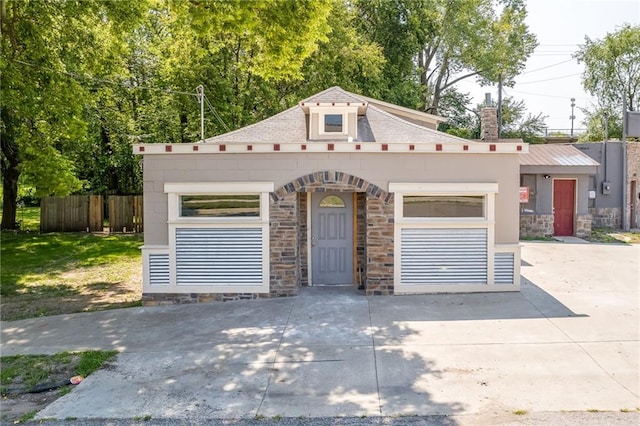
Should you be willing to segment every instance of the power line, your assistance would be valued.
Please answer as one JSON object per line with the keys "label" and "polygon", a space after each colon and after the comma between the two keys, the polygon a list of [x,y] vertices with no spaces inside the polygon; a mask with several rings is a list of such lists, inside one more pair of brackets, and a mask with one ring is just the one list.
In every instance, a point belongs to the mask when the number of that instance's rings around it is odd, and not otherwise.
{"label": "power line", "polygon": [[590,100],[591,98],[584,97],[568,96],[564,96],[552,95],[536,93],[529,92],[525,92],[512,89],[509,89],[509,93],[510,92],[527,95],[536,96],[537,96],[560,99],[571,99],[572,97],[578,99],[586,100]]}
{"label": "power line", "polygon": [[531,73],[546,69],[560,65],[573,61],[573,57],[572,59],[570,59],[553,64],[539,68],[521,73],[520,75],[528,74]]}
{"label": "power line", "polygon": [[576,52],[557,53],[549,53],[546,52],[542,53],[532,53],[531,56],[574,56],[572,55]]}
{"label": "power line", "polygon": [[546,79],[541,80],[518,83],[515,84],[521,85],[539,83],[544,82],[557,80],[576,76],[583,74],[581,73],[576,73],[572,74],[563,76]]}
{"label": "power line", "polygon": [[218,113],[214,107],[212,105],[208,99],[203,92],[203,97],[207,104],[210,110],[214,116],[219,122],[226,131],[229,132],[231,131],[229,127],[225,124],[222,118]]}

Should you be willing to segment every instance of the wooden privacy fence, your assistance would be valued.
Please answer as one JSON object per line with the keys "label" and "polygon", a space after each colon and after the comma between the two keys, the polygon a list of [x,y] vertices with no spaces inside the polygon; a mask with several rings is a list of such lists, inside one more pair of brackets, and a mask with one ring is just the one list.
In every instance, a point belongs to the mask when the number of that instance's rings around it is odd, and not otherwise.
{"label": "wooden privacy fence", "polygon": [[[95,232],[102,232],[104,228],[104,204],[103,197],[98,195],[75,195],[64,197],[46,197],[41,200],[40,223],[40,229],[41,233],[52,232],[80,232],[84,231]],[[108,196],[108,214],[110,232],[143,232],[143,196]]]}
{"label": "wooden privacy fence", "polygon": [[40,222],[40,232],[44,233],[49,232],[76,232],[85,231],[94,232],[103,230],[103,197],[95,195],[90,196],[75,195],[63,197],[45,197],[41,199]]}
{"label": "wooden privacy fence", "polygon": [[111,232],[134,232],[139,233],[143,232],[143,196],[109,196],[109,223]]}

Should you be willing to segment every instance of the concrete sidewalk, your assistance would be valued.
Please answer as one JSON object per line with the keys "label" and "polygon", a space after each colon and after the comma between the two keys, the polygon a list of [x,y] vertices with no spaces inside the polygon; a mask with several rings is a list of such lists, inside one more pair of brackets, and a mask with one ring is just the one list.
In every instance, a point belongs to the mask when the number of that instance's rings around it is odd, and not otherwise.
{"label": "concrete sidewalk", "polygon": [[523,290],[519,293],[366,297],[351,289],[322,287],[304,289],[300,297],[280,299],[181,306],[137,308],[51,317],[2,323],[2,355],[102,349],[116,349],[121,352],[114,364],[90,376],[72,391],[39,413],[37,418],[131,418],[149,415],[154,419],[168,418],[195,421],[214,418],[296,417],[453,415],[451,424],[463,424],[463,416],[471,415],[477,425],[517,420],[513,412],[522,409],[530,413],[595,410],[608,411],[632,410],[622,418],[635,425],[640,418],[640,360],[640,246],[530,242],[523,246]]}

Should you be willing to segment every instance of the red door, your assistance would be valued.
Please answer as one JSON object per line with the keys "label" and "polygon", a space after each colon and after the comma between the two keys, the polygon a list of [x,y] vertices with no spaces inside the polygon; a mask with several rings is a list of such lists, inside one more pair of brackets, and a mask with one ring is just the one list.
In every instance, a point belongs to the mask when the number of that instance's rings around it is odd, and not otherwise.
{"label": "red door", "polygon": [[553,183],[553,200],[554,222],[554,235],[559,236],[573,236],[574,232],[575,200],[575,180],[556,179]]}

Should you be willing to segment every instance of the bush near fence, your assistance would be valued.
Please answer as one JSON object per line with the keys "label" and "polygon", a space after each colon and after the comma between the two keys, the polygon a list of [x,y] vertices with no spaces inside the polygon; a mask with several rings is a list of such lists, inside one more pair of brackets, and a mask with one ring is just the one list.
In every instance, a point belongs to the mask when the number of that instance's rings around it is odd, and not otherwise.
{"label": "bush near fence", "polygon": [[[102,196],[96,195],[75,195],[64,197],[45,197],[41,200],[40,223],[40,232],[44,233],[51,232],[102,232],[104,228],[104,200]],[[108,215],[110,232],[143,232],[143,196],[108,196]]]}

